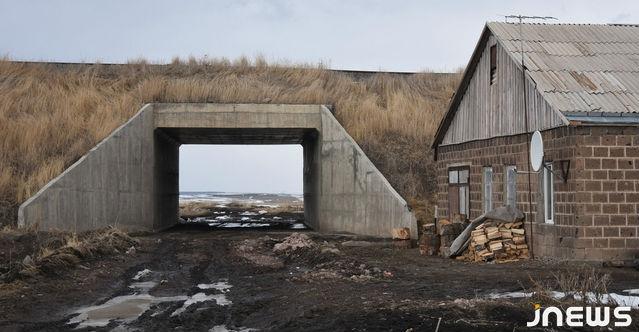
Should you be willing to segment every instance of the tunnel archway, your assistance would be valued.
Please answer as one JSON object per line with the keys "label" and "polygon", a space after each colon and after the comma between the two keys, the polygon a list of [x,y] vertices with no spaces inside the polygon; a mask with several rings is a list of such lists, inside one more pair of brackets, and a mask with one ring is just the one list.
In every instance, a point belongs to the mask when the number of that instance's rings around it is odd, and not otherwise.
{"label": "tunnel archway", "polygon": [[304,211],[307,224],[315,230],[326,232],[343,232],[384,237],[390,236],[392,228],[409,227],[413,238],[417,236],[416,220],[403,198],[397,193],[325,106],[319,105],[215,104],[178,103],[174,104],[147,104],[132,118],[116,130],[88,153],[21,205],[19,212],[19,225],[24,226],[37,224],[41,228],[79,231],[99,228],[111,225],[128,230],[159,230],[170,227],[177,222],[177,201],[179,197],[179,145],[184,144],[276,144],[281,143],[302,144],[304,152]]}

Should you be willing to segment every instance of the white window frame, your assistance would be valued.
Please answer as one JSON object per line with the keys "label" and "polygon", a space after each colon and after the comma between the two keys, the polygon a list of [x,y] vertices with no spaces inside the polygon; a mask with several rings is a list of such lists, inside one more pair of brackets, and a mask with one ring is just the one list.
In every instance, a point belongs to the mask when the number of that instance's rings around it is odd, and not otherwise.
{"label": "white window frame", "polygon": [[543,170],[543,188],[544,210],[544,219],[545,223],[550,224],[554,224],[554,206],[555,202],[554,195],[554,185],[552,169],[553,170],[552,162],[545,162]]}
{"label": "white window frame", "polygon": [[[503,199],[504,197],[504,205],[509,205],[509,198],[511,198],[513,204],[510,205],[517,206],[517,169],[516,165],[508,165],[504,167],[503,185],[504,185]],[[514,187],[513,192],[509,192],[509,174],[512,174],[514,183]],[[512,197],[508,194],[511,193]]]}
{"label": "white window frame", "polygon": [[493,186],[494,172],[492,166],[486,166],[482,168],[483,182],[483,186],[482,190],[483,196],[483,207],[485,213],[493,209],[493,201],[492,197],[493,191]]}

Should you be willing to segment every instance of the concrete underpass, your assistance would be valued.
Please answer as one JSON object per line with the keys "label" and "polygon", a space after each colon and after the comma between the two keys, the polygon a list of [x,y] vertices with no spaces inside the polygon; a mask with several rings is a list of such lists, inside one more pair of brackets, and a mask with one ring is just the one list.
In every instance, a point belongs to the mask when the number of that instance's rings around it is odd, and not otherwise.
{"label": "concrete underpass", "polygon": [[417,234],[415,218],[404,200],[374,166],[326,107],[319,105],[223,104],[183,104],[147,104],[137,114],[36,194],[21,205],[19,212],[19,225],[24,226],[37,224],[40,229],[54,229],[80,231],[99,228],[111,225],[128,230],[161,230],[175,225],[178,219],[179,177],[179,148],[181,144],[302,144],[304,153],[303,187],[304,193],[304,214],[306,224],[315,230],[325,232],[347,232],[356,234],[389,237],[392,228],[409,227],[414,238]]}

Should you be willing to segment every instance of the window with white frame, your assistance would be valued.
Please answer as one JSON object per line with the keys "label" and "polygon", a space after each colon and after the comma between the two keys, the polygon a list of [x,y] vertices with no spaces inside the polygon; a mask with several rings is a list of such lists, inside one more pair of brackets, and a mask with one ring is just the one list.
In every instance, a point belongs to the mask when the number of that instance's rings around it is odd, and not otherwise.
{"label": "window with white frame", "polygon": [[493,175],[493,168],[489,166],[483,167],[483,204],[484,212],[487,212],[493,209],[492,197]]}
{"label": "window with white frame", "polygon": [[554,191],[552,167],[552,162],[544,163],[543,176],[543,187],[544,209],[544,218],[546,223],[553,224],[554,222]]}
{"label": "window with white frame", "polygon": [[517,175],[516,166],[513,165],[505,167],[504,176],[504,204],[507,205],[516,206],[517,198]]}

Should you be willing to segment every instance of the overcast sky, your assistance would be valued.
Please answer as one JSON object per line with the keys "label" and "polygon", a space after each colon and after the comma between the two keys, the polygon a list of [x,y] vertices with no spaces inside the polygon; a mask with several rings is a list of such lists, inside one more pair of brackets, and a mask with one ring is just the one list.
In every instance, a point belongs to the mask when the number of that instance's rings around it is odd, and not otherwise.
{"label": "overcast sky", "polygon": [[[100,0],[0,0],[0,54],[17,60],[125,62],[130,59],[143,57],[154,62],[167,62],[176,56],[216,57],[263,56],[269,60],[314,63],[322,62],[335,69],[406,71],[432,70],[452,71],[466,64],[483,26],[486,21],[503,21],[503,15],[514,14],[556,16],[560,22],[577,23],[639,23],[639,1],[559,1],[467,0],[463,1],[341,0],[272,0],[268,1],[248,0]],[[239,149],[213,148],[183,149],[181,166],[187,171],[181,172],[181,190],[247,191],[247,185],[253,184],[257,191],[288,191],[301,192],[301,153],[298,148],[284,152],[277,150],[277,158],[270,158],[275,150],[249,148],[243,153]],[[260,169],[273,172],[248,181],[247,173]],[[256,165],[256,167],[231,167],[227,165]],[[203,185],[211,183],[211,187],[205,190]]]}

